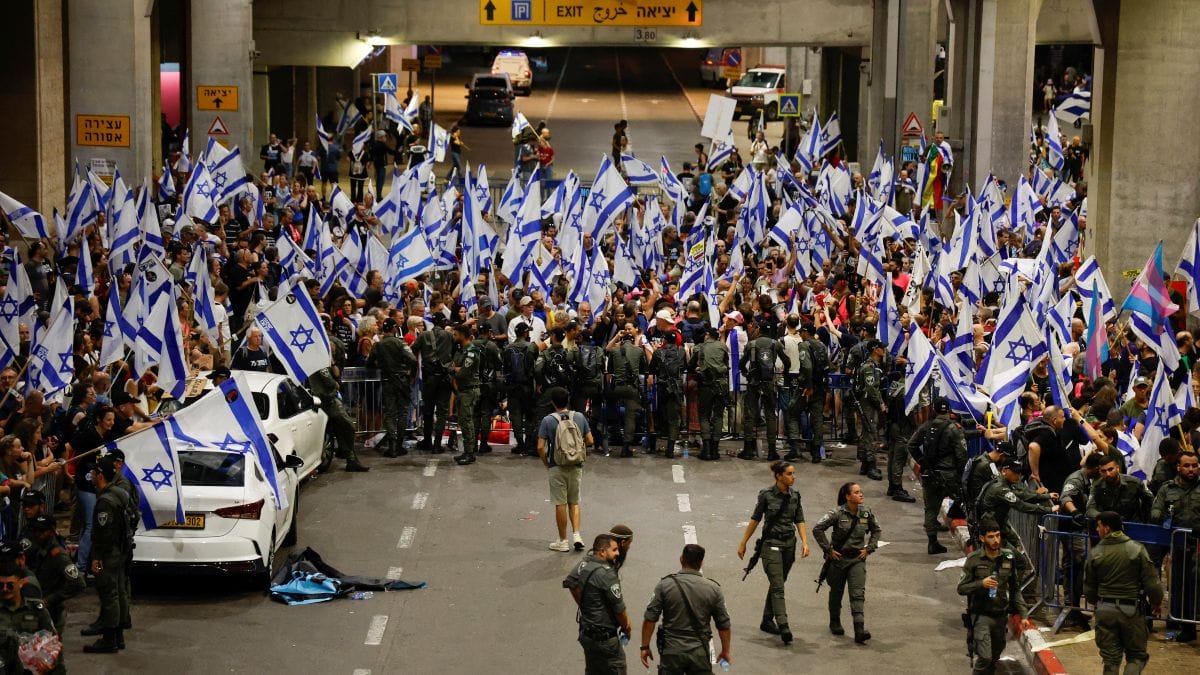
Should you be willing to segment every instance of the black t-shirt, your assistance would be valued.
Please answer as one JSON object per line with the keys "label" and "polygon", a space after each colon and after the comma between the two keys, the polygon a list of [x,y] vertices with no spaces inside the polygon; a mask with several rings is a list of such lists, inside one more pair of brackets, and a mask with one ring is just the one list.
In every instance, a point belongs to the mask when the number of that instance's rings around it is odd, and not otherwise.
{"label": "black t-shirt", "polygon": [[243,288],[239,288],[249,277],[249,271],[240,264],[234,263],[224,268],[225,281],[229,289],[229,298],[235,314],[242,314],[251,302],[254,285],[248,285]]}
{"label": "black t-shirt", "polygon": [[[89,426],[78,431],[70,441],[71,446],[77,456],[104,445],[105,439],[96,432],[94,427]],[[74,482],[78,491],[94,493],[97,491],[91,481],[91,473],[96,467],[97,454],[93,454],[76,462]]]}
{"label": "black t-shirt", "polygon": [[271,365],[270,358],[265,350],[261,348],[253,351],[246,346],[237,350],[233,355],[232,364],[232,369],[249,370],[264,372],[271,372]]}

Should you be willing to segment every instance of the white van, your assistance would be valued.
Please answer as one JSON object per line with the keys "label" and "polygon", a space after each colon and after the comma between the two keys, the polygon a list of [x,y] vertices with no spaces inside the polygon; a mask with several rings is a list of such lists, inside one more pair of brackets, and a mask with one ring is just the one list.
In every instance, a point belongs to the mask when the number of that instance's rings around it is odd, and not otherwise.
{"label": "white van", "polygon": [[502,50],[495,57],[491,69],[492,74],[507,73],[514,89],[529,95],[532,89],[532,70],[530,62],[526,54],[518,50]]}

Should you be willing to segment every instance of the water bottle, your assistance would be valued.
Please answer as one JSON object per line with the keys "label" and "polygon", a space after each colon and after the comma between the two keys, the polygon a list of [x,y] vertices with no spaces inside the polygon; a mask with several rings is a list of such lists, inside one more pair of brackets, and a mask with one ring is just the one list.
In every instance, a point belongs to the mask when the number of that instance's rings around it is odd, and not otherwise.
{"label": "water bottle", "polygon": [[358,591],[351,594],[350,598],[354,600],[365,600],[373,598],[373,592],[369,591]]}
{"label": "water bottle", "polygon": [[[997,596],[998,587],[994,587],[989,589],[988,590],[988,597],[991,599],[995,599]],[[988,577],[992,579],[997,579],[996,575],[994,574]]]}
{"label": "water bottle", "polygon": [[619,630],[619,641],[622,648],[626,647],[630,640],[629,636],[626,632]]}
{"label": "water bottle", "polygon": [[730,671],[731,665],[729,661],[723,658],[721,658],[718,663],[722,670],[726,672]]}
{"label": "water bottle", "polygon": [[682,456],[684,459],[688,459],[690,455],[690,444],[684,441]]}

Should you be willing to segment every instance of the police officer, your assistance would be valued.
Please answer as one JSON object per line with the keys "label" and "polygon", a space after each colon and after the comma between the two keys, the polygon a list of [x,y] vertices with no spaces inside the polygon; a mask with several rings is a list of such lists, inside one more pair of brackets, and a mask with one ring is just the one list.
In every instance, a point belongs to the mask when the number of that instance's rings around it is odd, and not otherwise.
{"label": "police officer", "polygon": [[716,581],[704,577],[701,570],[706,549],[697,544],[686,544],[680,557],[681,571],[662,578],[656,586],[645,612],[642,628],[640,655],[642,665],[648,669],[653,658],[650,642],[656,623],[662,618],[657,640],[660,662],[659,675],[686,675],[712,672],[709,646],[711,639],[710,622],[716,625],[721,644],[718,660],[731,664],[731,623],[720,586]]}
{"label": "police officer", "polygon": [[57,537],[55,521],[52,517],[42,514],[28,521],[27,525],[31,545],[26,554],[27,567],[34,572],[43,591],[43,598],[56,628],[60,635],[66,624],[66,612],[65,601],[79,594],[85,587],[83,576]]}
{"label": "police officer", "polygon": [[784,391],[788,397],[785,407],[785,426],[789,448],[788,452],[783,458],[788,461],[796,461],[800,459],[799,448],[802,435],[801,424],[801,417],[808,407],[808,400],[813,394],[811,356],[799,332],[799,316],[792,314],[787,319],[787,334],[780,340],[789,359],[789,367],[784,374]]}
{"label": "police officer", "polygon": [[1099,467],[1100,479],[1093,484],[1086,508],[1087,516],[1093,518],[1102,511],[1112,511],[1117,513],[1125,520],[1144,523],[1149,513],[1154,498],[1143,481],[1122,472],[1121,460],[1105,455]]}
{"label": "police officer", "polygon": [[515,340],[505,347],[503,354],[503,368],[509,415],[515,441],[511,453],[529,456],[536,456],[536,427],[540,420],[535,415],[534,366],[538,357],[538,348],[529,341],[531,326],[527,323],[522,322],[515,325]]}
{"label": "police officer", "polygon": [[870,480],[882,480],[882,475],[876,465],[876,455],[879,450],[879,441],[878,434],[883,414],[887,409],[882,390],[883,385],[881,364],[886,350],[883,344],[876,340],[868,340],[864,349],[867,357],[857,368],[854,381],[860,419],[858,454],[860,462],[859,474],[867,476]]}
{"label": "police officer", "polygon": [[984,519],[977,526],[981,547],[974,550],[966,559],[957,589],[959,594],[967,597],[967,615],[972,638],[971,650],[974,657],[972,673],[992,673],[1005,647],[1009,615],[1016,615],[1024,619],[1028,617],[1028,609],[1025,605],[1020,590],[1020,583],[1028,568],[1023,557],[1010,548],[1002,546],[1001,527],[992,519]]}
{"label": "police officer", "polygon": [[634,534],[631,528],[626,525],[620,524],[616,524],[610,528],[608,534],[614,538],[618,544],[618,557],[612,561],[613,567],[619,572],[623,567],[634,539]]}
{"label": "police officer", "polygon": [[[813,528],[813,535],[829,563],[827,575],[830,591],[828,603],[830,632],[835,635],[845,635],[841,622],[841,607],[843,595],[848,584],[855,643],[863,644],[872,637],[866,629],[864,612],[867,557],[876,551],[881,535],[881,529],[872,510],[864,505],[864,496],[860,484],[849,482],[840,487],[837,499],[838,507],[825,514]],[[832,528],[832,540],[825,532]]]}
{"label": "police officer", "polygon": [[116,653],[124,644],[122,617],[129,614],[129,600],[125,586],[126,563],[132,551],[132,537],[127,516],[128,496],[113,483],[117,471],[111,455],[99,458],[91,477],[99,495],[93,514],[93,539],[90,563],[100,601],[100,617],[97,622],[102,635],[94,644],[84,646],[84,651],[90,653]]}
{"label": "police officer", "polygon": [[[380,326],[382,337],[372,349],[367,361],[367,367],[379,369],[382,386],[385,430],[388,446],[383,455],[390,458],[406,455],[408,451],[403,447],[403,437],[408,423],[403,417],[411,404],[411,379],[416,370],[416,356],[404,340],[397,335],[398,325],[394,319],[386,318]],[[426,410],[432,410],[433,403],[426,400]],[[432,423],[425,426],[427,440]],[[425,375],[427,382],[430,377],[430,372],[427,368]],[[424,362],[433,363],[433,357],[428,357]],[[427,330],[417,341],[431,332]],[[434,452],[442,451],[439,446]]]}
{"label": "police officer", "polygon": [[[939,525],[937,519],[941,505],[945,497],[957,497],[961,473],[967,462],[965,439],[961,428],[951,416],[948,400],[940,398],[935,401],[936,417],[923,425],[914,433],[908,443],[908,452],[920,463],[924,505],[924,529],[928,539],[927,552],[932,555],[944,553],[948,550],[938,542]],[[863,439],[870,432],[871,424],[863,424]],[[869,369],[871,360],[863,367]]]}
{"label": "police officer", "polygon": [[722,423],[721,418],[727,405],[728,397],[728,376],[730,368],[730,354],[729,347],[719,339],[719,331],[715,328],[709,327],[704,330],[703,341],[693,350],[688,369],[699,377],[699,422],[702,447],[699,459],[710,461],[720,460],[718,446]]}
{"label": "police officer", "polygon": [[583,328],[576,331],[578,342],[572,351],[578,367],[571,390],[571,409],[584,414],[595,437],[600,443],[604,453],[607,454],[609,441],[606,431],[604,398],[605,394],[605,372],[606,353],[604,349],[593,342],[593,335],[591,329]]}
{"label": "police officer", "polygon": [[[1060,512],[1072,517],[1072,521],[1061,521],[1056,524],[1063,532],[1078,532],[1087,530],[1087,518],[1096,514],[1089,512],[1089,499],[1096,484],[1105,456],[1093,451],[1085,457],[1080,468],[1066,477],[1060,497]],[[1062,578],[1064,588],[1068,593],[1070,605],[1078,608],[1083,592],[1083,577],[1081,571],[1084,565],[1087,545],[1084,537],[1073,536],[1061,539],[1063,573]],[[1080,610],[1072,609],[1064,621],[1080,626],[1085,630],[1091,628],[1087,618]],[[1147,513],[1149,503],[1147,499]]]}
{"label": "police officer", "polygon": [[[656,418],[656,432],[665,434],[667,443],[665,453],[666,458],[673,458],[679,433],[683,387],[683,379],[686,360],[684,348],[676,344],[678,337],[674,328],[660,333],[661,345],[654,350],[649,363],[648,372],[651,376],[657,403]],[[651,452],[655,452],[654,443],[651,443]]]}
{"label": "police officer", "polygon": [[[998,466],[1008,457],[1014,454],[1014,450],[1010,442],[1005,441],[989,447],[987,451],[983,452],[971,459],[964,471],[963,490],[963,501],[969,521],[973,524],[978,520],[975,508],[979,495],[987,484],[993,481],[999,474]],[[1085,497],[1082,507],[1087,502]]]}
{"label": "police officer", "polygon": [[565,329],[558,327],[548,331],[549,344],[540,354],[534,364],[535,381],[538,386],[538,395],[535,413],[538,422],[556,410],[551,397],[551,389],[562,388],[570,392],[573,386],[573,379],[578,371],[578,350],[567,350],[564,343]]}
{"label": "police officer", "polygon": [[1024,552],[1023,544],[1009,521],[1009,514],[1013,510],[1038,516],[1057,511],[1059,507],[1051,503],[1054,496],[1047,493],[1043,487],[1034,491],[1019,483],[1026,465],[1020,459],[1008,458],[1001,466],[1000,475],[994,480],[986,485],[979,498],[976,509],[980,518],[992,518],[1000,528],[1004,543],[1018,552]]}
{"label": "police officer", "polygon": [[744,559],[748,542],[760,523],[765,520],[761,544],[761,563],[769,581],[769,588],[764,604],[760,629],[765,632],[780,635],[784,644],[790,644],[792,639],[786,606],[785,583],[795,558],[797,532],[801,543],[801,557],[808,557],[810,552],[800,493],[793,488],[796,477],[794,465],[781,459],[770,465],[774,478],[774,485],[759,492],[755,508],[737,550],[738,559]]}
{"label": "police officer", "polygon": [[[360,462],[354,447],[355,433],[355,422],[346,411],[341,401],[339,385],[330,367],[322,369],[310,375],[307,383],[310,390],[319,400],[321,409],[326,413],[328,433],[337,441],[338,455],[346,459],[346,470],[352,472],[365,472],[371,469]],[[389,405],[385,397],[385,406]]]}
{"label": "police officer", "polygon": [[500,384],[499,379],[502,367],[502,355],[491,326],[488,322],[476,322],[478,336],[471,344],[478,349],[480,357],[479,371],[480,375],[479,400],[477,406],[477,428],[480,434],[480,440],[478,444],[478,454],[486,454],[492,452],[489,442],[489,436],[492,426],[492,417],[498,406],[500,395]]}
{"label": "police officer", "polygon": [[1129,538],[1123,531],[1123,521],[1119,514],[1105,510],[1094,517],[1100,542],[1091,549],[1084,570],[1084,592],[1089,602],[1095,605],[1095,640],[1103,662],[1105,675],[1119,673],[1123,658],[1126,663],[1124,673],[1135,675],[1141,672],[1150,658],[1146,650],[1148,633],[1141,600],[1144,593],[1150,609],[1157,610],[1163,598],[1163,589],[1156,569],[1143,545]]}
{"label": "police officer", "polygon": [[614,404],[623,405],[624,409],[622,424],[622,446],[621,457],[626,458],[633,456],[630,446],[634,443],[636,417],[641,408],[641,398],[639,374],[645,373],[647,369],[646,350],[634,343],[640,338],[633,324],[627,324],[624,328],[616,333],[606,348],[609,354],[609,370],[612,384],[611,397]]}
{"label": "police officer", "polygon": [[[1177,477],[1161,486],[1152,505],[1150,519],[1152,523],[1179,528],[1192,528],[1195,532],[1200,526],[1200,461],[1194,452],[1184,451],[1179,453],[1176,467]],[[1171,615],[1189,621],[1195,619],[1197,603],[1195,583],[1185,583],[1182,592],[1171,594]],[[1196,546],[1189,546],[1181,555],[1172,555],[1171,579],[1196,579]],[[1184,621],[1177,641],[1194,641],[1196,637],[1196,624]]]}
{"label": "police officer", "polygon": [[454,388],[458,407],[458,416],[463,452],[454,458],[458,465],[468,465],[475,462],[476,448],[476,429],[480,391],[481,365],[483,357],[481,351],[472,340],[471,329],[468,324],[458,324],[453,327],[454,338],[460,349],[454,358],[452,368]]}
{"label": "police officer", "polygon": [[[887,386],[888,411],[885,416],[887,427],[887,469],[888,487],[886,495],[899,502],[913,503],[917,500],[903,488],[903,474],[910,456],[907,440],[911,438],[916,429],[912,417],[905,412],[905,379],[901,376]],[[955,484],[957,485],[959,476],[955,474]]]}
{"label": "police officer", "polygon": [[620,579],[611,562],[618,556],[618,543],[608,534],[599,534],[594,540],[592,550],[572,571],[563,582],[563,587],[569,590],[578,606],[579,641],[584,651],[587,674],[622,675],[626,672],[625,654],[619,638],[621,634],[629,635],[631,629],[624,604]]}
{"label": "police officer", "polygon": [[824,438],[824,414],[827,389],[827,380],[830,370],[830,359],[828,349],[817,337],[815,325],[805,322],[800,329],[800,334],[804,341],[803,346],[807,349],[812,370],[811,381],[812,392],[807,399],[807,403],[811,434],[809,450],[811,463],[816,464],[821,462],[821,450]]}
{"label": "police officer", "polygon": [[760,413],[765,422],[768,445],[768,460],[780,460],[777,448],[778,420],[777,415],[777,397],[775,377],[776,361],[782,361],[784,371],[790,369],[790,362],[781,344],[766,334],[766,325],[753,321],[747,324],[749,341],[743,351],[740,363],[741,372],[749,378],[743,405],[743,423],[744,447],[737,457],[748,460],[757,459],[756,428]]}
{"label": "police officer", "polygon": [[[55,632],[55,626],[43,602],[38,599],[26,599],[23,594],[24,582],[15,562],[10,558],[0,558],[0,667],[5,672],[19,673],[26,672],[21,665],[18,654],[21,635],[31,635],[41,630]],[[65,673],[61,651],[59,657],[50,673]]]}
{"label": "police officer", "polygon": [[451,391],[450,365],[452,360],[455,341],[445,327],[446,317],[440,312],[434,312],[431,317],[432,327],[420,333],[412,345],[412,352],[420,358],[422,380],[421,395],[421,404],[423,416],[423,437],[420,448],[436,453],[443,452],[441,441],[445,429]]}

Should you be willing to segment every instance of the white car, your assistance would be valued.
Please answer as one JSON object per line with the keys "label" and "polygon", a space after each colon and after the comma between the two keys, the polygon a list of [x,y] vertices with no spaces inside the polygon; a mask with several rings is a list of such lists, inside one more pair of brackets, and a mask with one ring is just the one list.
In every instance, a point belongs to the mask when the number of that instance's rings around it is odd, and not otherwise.
{"label": "white car", "polygon": [[491,68],[491,74],[507,73],[514,89],[521,91],[526,95],[531,94],[533,77],[532,68],[528,57],[524,52],[516,50],[501,50],[494,58]]}
{"label": "white car", "polygon": [[733,117],[734,121],[744,114],[757,116],[759,110],[763,110],[766,121],[774,121],[779,119],[779,95],[785,91],[786,69],[781,66],[758,66],[746,72],[739,81],[727,90],[727,95],[737,101]]}
{"label": "white car", "polygon": [[257,583],[268,584],[273,570],[275,554],[280,546],[294,545],[297,535],[298,492],[300,459],[295,455],[282,456],[273,449],[277,482],[288,503],[282,510],[276,507],[274,494],[255,455],[213,447],[187,445],[176,448],[180,464],[182,497],[188,508],[183,523],[169,523],[152,530],[139,529],[135,536],[134,565],[136,569],[181,572],[210,572],[253,575]]}

